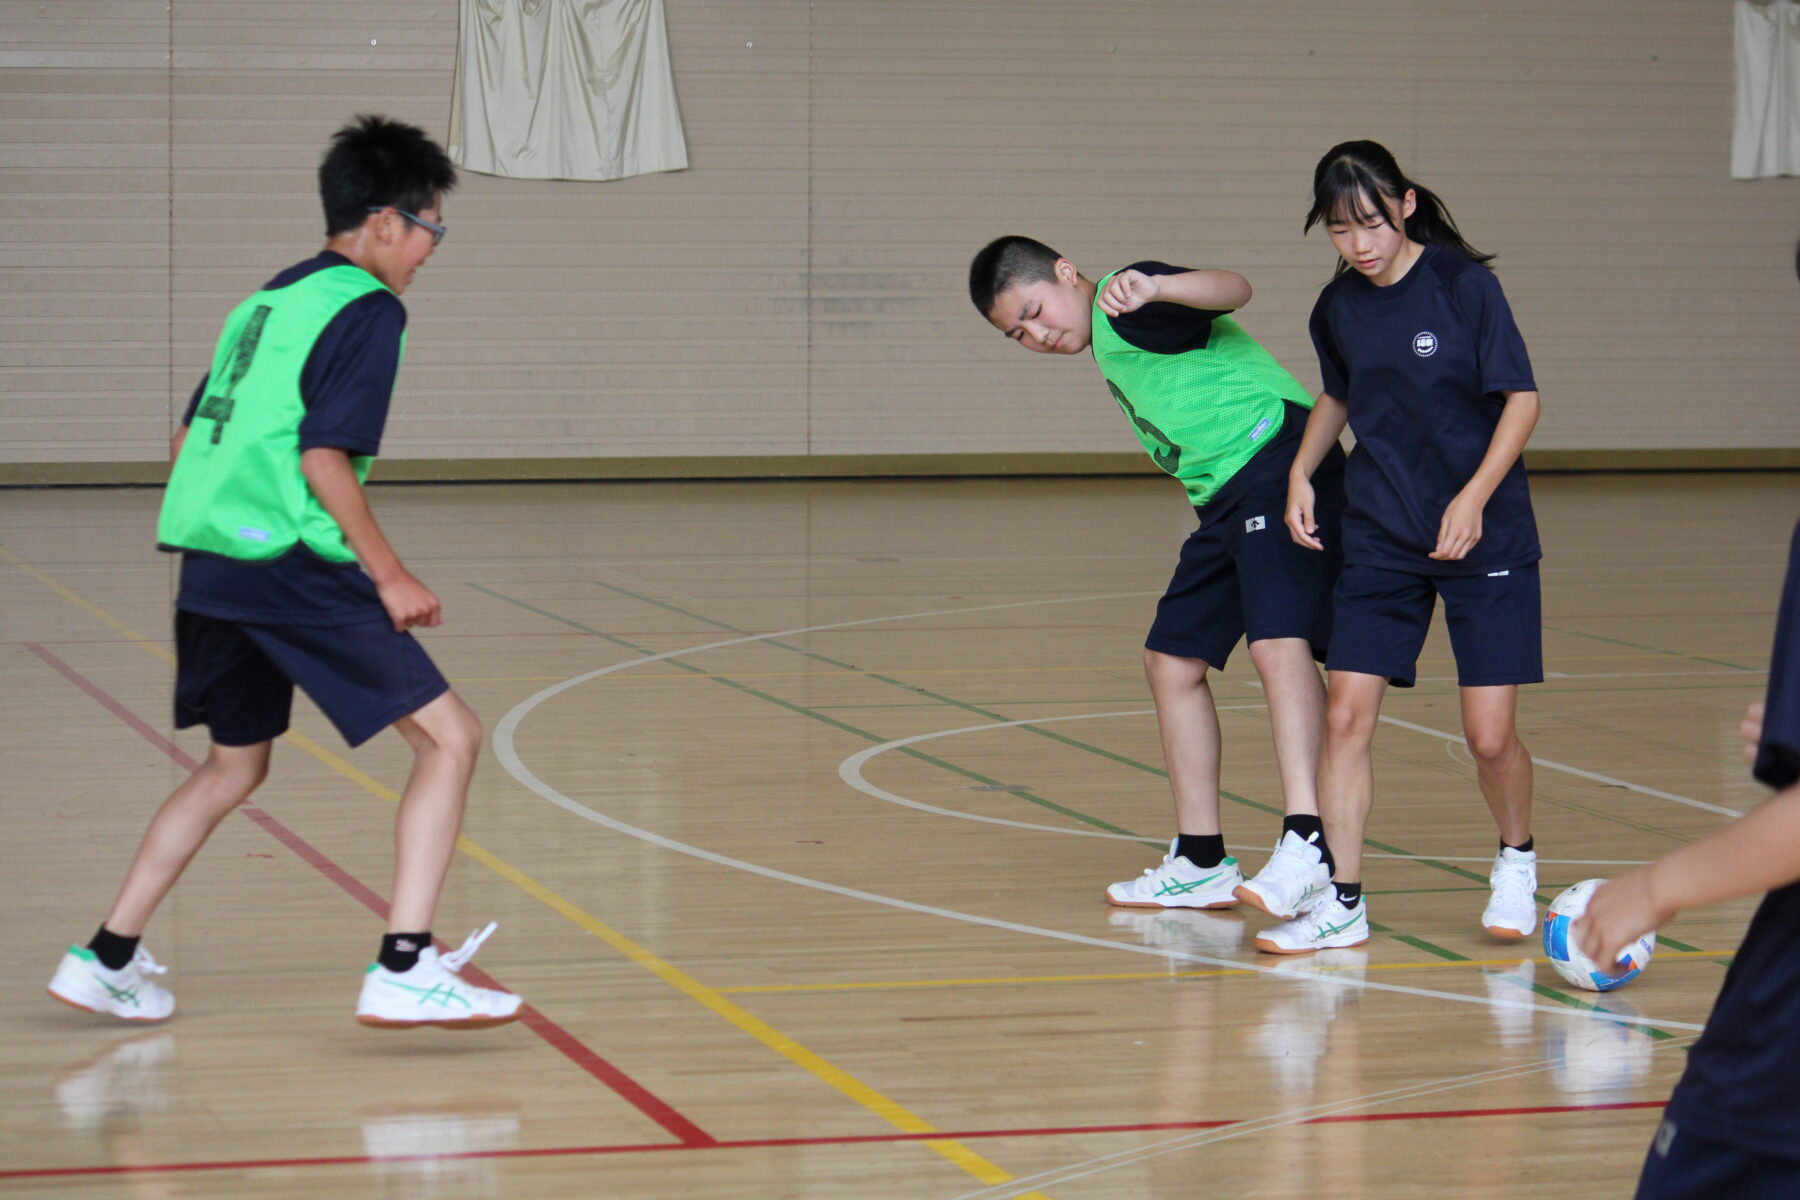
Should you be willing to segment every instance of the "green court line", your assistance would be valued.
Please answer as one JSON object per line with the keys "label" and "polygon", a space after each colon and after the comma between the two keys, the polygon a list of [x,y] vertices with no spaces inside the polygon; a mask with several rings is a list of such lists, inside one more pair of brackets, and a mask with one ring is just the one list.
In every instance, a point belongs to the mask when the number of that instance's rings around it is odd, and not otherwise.
{"label": "green court line", "polygon": [[1480,968],[1483,974],[1505,978],[1517,986],[1522,987],[1543,998],[1582,1011],[1598,1013],[1611,1017],[1620,1024],[1642,1032],[1655,1041],[1673,1040],[1678,1035],[1645,1023],[1631,1019],[1606,1008],[1600,1004],[1580,999],[1566,992],[1534,982],[1527,983],[1523,980],[1504,971],[1491,968]]}
{"label": "green court line", "polygon": [[[878,744],[889,739],[723,676],[712,675],[715,682],[819,721],[852,735]],[[654,650],[638,645],[473,582],[468,582],[468,586],[489,596],[602,639],[638,654],[655,654]],[[1097,818],[1027,792],[1009,792],[1092,827],[1134,838],[1142,836]],[[950,772],[989,786],[1006,787],[1001,782],[910,747],[898,747],[904,753]],[[672,658],[665,661],[692,674],[709,674],[679,658]],[[1162,845],[1147,839],[1147,844]]]}
{"label": "green court line", "polygon": [[[864,672],[862,668],[776,639],[763,639],[769,644],[848,671],[857,671],[867,678],[901,688],[997,721],[1012,720],[1009,716],[934,692],[876,672]],[[613,584],[595,580],[595,585],[623,596],[741,636],[752,636],[751,632]],[[1166,771],[1053,731],[1027,725],[1017,727],[1165,779]],[[1365,836],[1364,845],[1382,852],[1406,856],[1421,865],[1429,866],[1472,881],[1485,890],[1488,876],[1452,864],[1416,856],[1402,848],[1386,844]],[[1012,793],[1032,802],[1114,832],[1127,832],[1027,792]],[[1221,797],[1272,815],[1285,816],[1284,810],[1221,789]],[[1462,961],[1462,956],[1418,939],[1395,935],[1399,939],[1454,961]],[[1538,901],[1547,905],[1552,898],[1541,887],[1535,895]],[[828,721],[822,715],[776,700],[775,702]],[[1666,938],[1671,947],[1684,950],[1696,949]],[[1389,932],[1386,928],[1371,922],[1372,931]],[[944,764],[950,770],[967,775],[961,768]],[[940,762],[922,754],[916,754],[927,761]],[[1146,844],[1161,845],[1144,838]],[[1640,832],[1660,832],[1641,828]]]}
{"label": "green court line", "polygon": [[[1096,828],[1134,838],[1159,848],[1164,844],[1035,794],[1014,789],[988,777],[909,746],[895,748],[916,759],[1006,793]],[[889,739],[838,720],[814,708],[798,704],[690,664],[679,658],[664,660],[691,674],[711,676],[716,682],[877,744]],[[761,639],[763,643],[930,698],[936,703],[956,707],[1000,722],[1012,718],[845,662],[775,639]],[[656,652],[482,585],[465,580],[470,587],[496,599],[643,655]],[[749,631],[597,579],[593,585],[739,636],[755,636]],[[1027,725],[1019,727],[1166,780],[1166,771],[1076,739]],[[1364,837],[1366,846],[1486,885],[1487,876]],[[1411,935],[1393,934],[1390,928],[1370,921],[1371,932],[1381,932],[1448,961],[1466,961],[1466,957]],[[1280,817],[1284,810],[1221,789],[1222,798]],[[1675,948],[1691,949],[1670,941]]]}
{"label": "green court line", "polygon": [[1679,652],[1605,636],[1544,625],[1543,629],[1548,632],[1571,636],[1644,651],[1663,656],[1672,657],[1750,672],[1756,670],[1738,663]]}
{"label": "green court line", "polygon": [[[855,665],[775,639],[762,639],[765,643],[847,671],[856,671],[862,676],[995,721],[1009,721],[1014,719],[1002,713],[975,705],[880,673],[867,671]],[[1057,732],[1032,725],[1015,727],[1032,734],[1101,756],[1123,765],[1150,772],[1166,779],[1166,772],[1149,767],[1137,761]],[[752,637],[751,632],[648,596],[644,596],[603,581],[592,581],[598,586],[638,601],[649,604],[725,631]],[[1285,816],[1285,811],[1222,790],[1221,796],[1270,814]]]}

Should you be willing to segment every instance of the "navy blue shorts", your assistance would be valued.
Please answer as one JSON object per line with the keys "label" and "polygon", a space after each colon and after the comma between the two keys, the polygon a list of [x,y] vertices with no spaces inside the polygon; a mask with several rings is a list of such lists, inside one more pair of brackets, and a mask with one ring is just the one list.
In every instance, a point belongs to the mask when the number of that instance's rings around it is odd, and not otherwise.
{"label": "navy blue shorts", "polygon": [[1216,514],[1201,508],[1202,525],[1188,536],[1145,642],[1147,650],[1201,660],[1221,670],[1239,639],[1306,638],[1321,661],[1331,640],[1333,582],[1341,562],[1341,520],[1344,503],[1342,470],[1322,470],[1314,477],[1315,515],[1324,552],[1295,544],[1285,525],[1286,477],[1247,495],[1227,512]]}
{"label": "navy blue shorts", "polygon": [[1783,1158],[1755,1153],[1678,1130],[1673,1122],[1665,1120],[1657,1131],[1645,1161],[1635,1196],[1637,1200],[1787,1200],[1800,1196],[1800,1159]]}
{"label": "navy blue shorts", "polygon": [[1471,687],[1535,683],[1543,680],[1539,575],[1536,563],[1486,575],[1460,576],[1427,575],[1363,565],[1346,565],[1339,575],[1334,596],[1333,636],[1326,668],[1388,677],[1397,687],[1411,687],[1437,598],[1441,594],[1460,686]]}
{"label": "navy blue shorts", "polygon": [[396,632],[386,618],[344,626],[306,627],[246,624],[178,610],[176,614],[177,674],[175,693],[175,727],[207,726],[216,744],[247,747],[274,738],[288,730],[294,686],[298,684],[353,748],[450,690],[447,682],[412,634]]}

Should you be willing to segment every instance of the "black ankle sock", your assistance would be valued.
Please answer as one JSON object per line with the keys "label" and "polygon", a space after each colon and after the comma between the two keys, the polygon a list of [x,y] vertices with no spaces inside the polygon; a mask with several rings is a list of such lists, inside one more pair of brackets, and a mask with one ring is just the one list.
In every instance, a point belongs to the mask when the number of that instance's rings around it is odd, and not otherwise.
{"label": "black ankle sock", "polygon": [[1352,908],[1360,903],[1362,891],[1360,882],[1349,883],[1343,882],[1335,882],[1335,890],[1338,901],[1346,907]]}
{"label": "black ankle sock", "polygon": [[139,943],[140,937],[125,937],[111,932],[102,925],[87,946],[107,969],[116,971],[123,968],[132,961]]}
{"label": "black ankle sock", "polygon": [[1226,858],[1222,834],[1208,835],[1198,835],[1178,834],[1175,851],[1176,856],[1187,858],[1190,863],[1199,868],[1210,868],[1218,865]]}
{"label": "black ankle sock", "polygon": [[428,932],[416,933],[391,933],[383,936],[378,961],[382,967],[392,972],[403,973],[416,965],[421,951],[432,944],[432,935]]}
{"label": "black ankle sock", "polygon": [[1534,837],[1528,836],[1526,840],[1520,845],[1516,846],[1509,846],[1502,837],[1500,844],[1503,850],[1509,848],[1521,852],[1532,852],[1534,848]]}
{"label": "black ankle sock", "polygon": [[1323,863],[1328,870],[1334,868],[1334,862],[1324,838],[1322,819],[1315,815],[1305,814],[1294,814],[1284,817],[1282,827],[1283,835],[1291,831],[1303,840],[1309,840],[1320,850]]}

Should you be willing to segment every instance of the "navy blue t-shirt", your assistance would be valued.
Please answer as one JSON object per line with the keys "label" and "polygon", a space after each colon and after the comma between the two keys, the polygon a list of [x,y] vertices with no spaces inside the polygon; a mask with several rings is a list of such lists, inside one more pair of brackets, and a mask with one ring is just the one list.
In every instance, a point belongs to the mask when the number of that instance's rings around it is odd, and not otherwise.
{"label": "navy blue t-shirt", "polygon": [[[306,413],[300,427],[300,450],[329,447],[360,455],[378,455],[399,361],[407,314],[397,295],[382,288],[347,304],[323,330],[303,369],[299,386]],[[331,562],[299,543],[279,559],[259,564],[195,551],[184,552],[176,606],[182,610],[239,622],[326,626],[386,618],[372,579],[357,565]],[[343,255],[328,251],[280,272],[262,290],[286,287],[317,271],[350,263]],[[203,377],[182,420],[189,425],[208,381]]]}
{"label": "navy blue t-shirt", "polygon": [[[1793,1085],[1800,1066],[1800,918],[1800,882],[1767,893],[1730,968],[1704,1032],[1689,1054],[1686,1070],[1670,1101],[1667,1116],[1682,1130],[1761,1154],[1800,1159],[1800,1091]],[[1800,783],[1800,528],[1795,527],[1775,637],[1762,739],[1754,769],[1757,778],[1778,789]]]}
{"label": "navy blue t-shirt", "polygon": [[1481,574],[1534,563],[1542,557],[1522,459],[1514,463],[1485,506],[1481,539],[1463,561],[1430,560],[1445,509],[1479,469],[1504,407],[1503,392],[1536,390],[1528,355],[1496,276],[1490,270],[1442,246],[1427,246],[1404,278],[1380,288],[1356,272],[1344,272],[1321,292],[1309,322],[1325,391],[1345,403],[1356,445],[1348,460],[1343,534],[1346,563],[1431,575]]}

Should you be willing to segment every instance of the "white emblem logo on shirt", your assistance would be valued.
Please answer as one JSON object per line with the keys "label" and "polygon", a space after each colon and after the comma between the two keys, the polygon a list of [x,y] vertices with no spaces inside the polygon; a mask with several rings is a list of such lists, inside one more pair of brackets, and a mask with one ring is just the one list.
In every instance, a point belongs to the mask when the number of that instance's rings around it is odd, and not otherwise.
{"label": "white emblem logo on shirt", "polygon": [[1257,516],[1245,520],[1245,532],[1252,532],[1262,530],[1266,528],[1266,520],[1265,516]]}
{"label": "white emblem logo on shirt", "polygon": [[1422,331],[1415,335],[1412,342],[1412,347],[1415,354],[1420,357],[1428,357],[1436,353],[1439,347],[1439,342],[1436,334],[1429,331]]}

